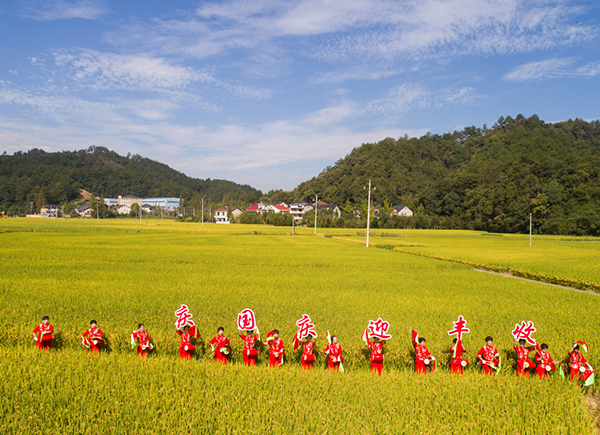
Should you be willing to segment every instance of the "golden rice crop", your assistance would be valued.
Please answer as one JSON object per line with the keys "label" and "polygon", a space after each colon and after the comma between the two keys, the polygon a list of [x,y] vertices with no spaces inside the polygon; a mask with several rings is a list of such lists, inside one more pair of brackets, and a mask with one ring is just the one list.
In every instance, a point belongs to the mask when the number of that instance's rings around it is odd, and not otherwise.
{"label": "golden rice crop", "polygon": [[[533,320],[538,330],[533,337],[548,343],[552,354],[563,359],[574,340],[586,340],[590,346],[589,360],[598,365],[597,315],[600,299],[595,295],[474,272],[469,266],[379,249],[369,249],[343,241],[307,235],[291,236],[279,228],[185,224],[150,222],[137,234],[137,222],[32,222],[10,219],[13,231],[0,233],[0,252],[3,268],[0,283],[2,366],[7,376],[1,400],[0,431],[7,433],[91,433],[99,431],[149,433],[215,432],[236,433],[416,433],[482,433],[482,428],[491,433],[593,433],[578,387],[557,380],[516,379],[510,362],[513,357],[511,329],[522,320]],[[472,366],[463,378],[450,375],[445,367],[451,339],[446,333],[460,314],[464,315],[472,332],[465,339],[470,361],[486,335],[493,335],[505,361],[502,375],[487,380]],[[278,327],[286,344],[289,359],[278,372],[265,368],[265,352],[260,355],[258,368],[245,368],[241,363],[241,341],[236,335],[236,316],[243,308],[253,308],[262,333]],[[360,336],[369,319],[388,319],[393,336],[386,351],[385,373],[381,378],[373,378]],[[319,357],[313,372],[302,372],[290,346],[297,318],[309,313],[319,334]],[[196,361],[182,362],[177,357],[178,337],[174,332],[174,311],[183,303],[188,305],[203,336]],[[419,379],[413,374],[409,326],[426,336],[428,346],[441,362],[442,371]],[[218,326],[224,326],[233,343],[232,364],[224,368],[208,362],[205,344],[216,332]],[[339,336],[347,360],[345,376],[327,373],[322,355],[326,329]],[[93,317],[108,336],[111,352],[89,357],[78,339]],[[32,350],[31,330],[47,314],[56,328],[56,348],[47,356]],[[144,322],[158,351],[149,360],[138,360],[129,348],[129,335],[139,322]]]}

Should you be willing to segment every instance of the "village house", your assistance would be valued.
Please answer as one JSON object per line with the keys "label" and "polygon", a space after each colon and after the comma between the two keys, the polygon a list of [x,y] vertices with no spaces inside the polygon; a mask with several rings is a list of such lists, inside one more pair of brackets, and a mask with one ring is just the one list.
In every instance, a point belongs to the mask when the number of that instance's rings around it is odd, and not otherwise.
{"label": "village house", "polygon": [[152,214],[155,211],[156,207],[152,205],[148,204],[142,204],[141,209],[146,213]]}
{"label": "village house", "polygon": [[341,212],[340,208],[336,205],[326,204],[322,204],[319,202],[318,206],[317,204],[317,209],[319,213],[323,211],[330,210],[331,210],[334,215],[339,218],[341,217]]}
{"label": "village house", "polygon": [[156,198],[146,198],[142,199],[143,204],[147,204],[155,207],[159,207],[164,210],[168,210],[172,211],[180,207],[180,199],[176,197],[158,197]]}
{"label": "village house", "polygon": [[391,214],[391,216],[404,216],[408,217],[413,216],[413,212],[411,209],[404,205],[398,205],[393,207]]}
{"label": "village house", "polygon": [[231,211],[232,214],[235,219],[237,219],[243,212],[240,208],[236,207],[234,207]]}
{"label": "village house", "polygon": [[133,195],[121,196],[119,194],[118,199],[118,204],[119,206],[124,205],[128,206],[131,208],[133,204],[138,204],[140,207],[142,204],[142,198]]}
{"label": "village house", "polygon": [[127,205],[122,204],[118,206],[117,205],[116,212],[119,214],[125,215],[130,213],[131,211],[131,207]]}
{"label": "village house", "polygon": [[296,225],[302,222],[305,213],[313,209],[313,206],[307,203],[303,202],[292,202],[289,206],[290,212],[294,218]]}
{"label": "village house", "polygon": [[58,217],[59,212],[61,208],[57,205],[53,204],[48,204],[41,207],[40,212],[40,216],[43,217],[50,218],[54,217]]}
{"label": "village house", "polygon": [[264,212],[267,206],[261,202],[260,204],[253,204],[248,207],[246,211],[251,212]]}
{"label": "village house", "polygon": [[283,213],[290,213],[290,209],[286,206],[279,204],[273,204],[265,207],[266,212]]}
{"label": "village house", "polygon": [[76,213],[80,215],[82,217],[91,217],[91,210],[92,210],[89,206],[84,204],[85,205],[81,205],[75,208]]}
{"label": "village house", "polygon": [[214,217],[216,223],[219,224],[229,224],[230,222],[228,216],[228,207],[223,207],[216,210]]}
{"label": "village house", "polygon": [[104,198],[104,204],[110,208],[115,207],[119,205],[119,200],[116,198]]}

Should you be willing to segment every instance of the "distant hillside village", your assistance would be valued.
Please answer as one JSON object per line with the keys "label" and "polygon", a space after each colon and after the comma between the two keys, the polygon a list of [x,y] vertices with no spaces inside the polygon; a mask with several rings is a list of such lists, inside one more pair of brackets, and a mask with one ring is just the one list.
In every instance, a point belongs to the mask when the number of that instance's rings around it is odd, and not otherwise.
{"label": "distant hillside village", "polygon": [[[96,202],[103,201],[105,207],[118,215],[126,215],[137,214],[139,210],[149,214],[154,214],[165,211],[173,213],[179,209],[182,202],[180,198],[172,197],[150,198],[141,198],[131,195],[125,196],[118,196],[118,198],[95,198]],[[69,214],[65,211],[65,217],[72,217],[76,216],[83,217],[96,217],[94,213],[99,212],[99,207],[93,208],[92,199],[88,201],[79,201],[83,203],[75,207],[74,214]],[[27,217],[33,217],[50,218],[63,217],[63,210],[59,205],[53,204],[48,204],[41,207],[39,215],[27,215]]]}
{"label": "distant hillside village", "polygon": [[[307,224],[305,217],[309,211],[313,217],[315,208],[319,214],[327,214],[337,218],[342,218],[342,211],[338,206],[319,201],[318,203],[292,202],[289,205],[283,202],[268,205],[262,203],[250,205],[246,210],[246,213],[271,213],[285,215],[290,215],[296,225]],[[238,222],[240,221],[245,213],[241,209],[237,207],[230,209],[227,207],[222,207],[215,212],[214,221],[220,224],[229,224],[232,220]],[[393,206],[390,216],[403,216],[408,217],[413,216],[413,210],[403,205]],[[373,208],[373,215],[377,216],[381,213],[381,209],[378,205]],[[360,217],[360,213],[357,211],[354,212],[355,217]],[[240,223],[252,223],[243,221]]]}
{"label": "distant hillside village", "polygon": [[[355,219],[362,218],[360,211],[343,212],[338,206],[320,201],[313,203],[300,202],[268,204],[260,203],[251,205],[244,210],[238,207],[223,206],[213,212],[206,206],[203,218],[198,218],[195,208],[186,212],[182,199],[174,197],[142,198],[132,195],[115,198],[94,198],[90,197],[88,201],[82,200],[74,209],[72,213],[63,212],[60,206],[53,204],[48,204],[41,207],[39,214],[31,214],[26,216],[44,218],[75,217],[89,218],[102,217],[100,209],[97,205],[103,203],[103,212],[109,211],[116,216],[139,216],[144,214],[154,216],[172,216],[181,221],[195,221],[202,220],[211,221],[219,224],[242,223],[268,223],[276,225],[296,225],[313,224],[315,211],[326,219],[325,223],[328,227],[332,220],[343,222],[342,215]],[[376,218],[384,216],[397,217],[413,217],[413,211],[405,205],[387,206],[385,211],[379,206],[372,207],[372,217]],[[272,215],[272,219],[267,218]]]}

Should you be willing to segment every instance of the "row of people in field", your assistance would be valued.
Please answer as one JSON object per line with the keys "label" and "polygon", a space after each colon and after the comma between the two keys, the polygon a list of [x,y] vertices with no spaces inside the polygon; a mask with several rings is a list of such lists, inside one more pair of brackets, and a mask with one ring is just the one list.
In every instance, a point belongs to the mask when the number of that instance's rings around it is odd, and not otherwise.
{"label": "row of people in field", "polygon": [[[526,340],[514,341],[516,356],[517,376],[528,376],[534,372],[542,379],[558,369],[562,370],[562,364],[550,356],[547,343],[540,346],[526,346]],[[240,337],[243,341],[243,361],[245,365],[252,366],[256,364],[259,353],[257,345],[269,346],[269,366],[274,367],[281,367],[286,350],[277,330],[269,332],[265,341],[261,341],[260,335],[254,330],[240,331]],[[494,345],[492,337],[488,336],[485,340],[485,345],[476,353],[477,363],[482,367],[484,375],[493,375],[500,371],[501,365],[500,353]],[[571,381],[590,378],[594,371],[580,350],[580,342],[574,344],[568,352],[570,377]],[[413,344],[415,352],[415,373],[425,374],[436,370],[436,359],[430,352],[425,344],[426,340],[413,334]],[[225,336],[223,327],[219,327],[216,335],[209,342],[212,352],[210,358],[226,366],[232,350],[230,340]],[[180,338],[179,354],[181,359],[191,360],[196,348],[191,339],[199,340],[199,331],[196,325],[187,325],[176,331]],[[381,375],[383,367],[385,341],[376,337],[365,340],[370,352],[371,371]],[[54,331],[48,316],[43,316],[42,323],[33,330],[33,337],[37,347],[41,350],[50,350]],[[90,328],[81,335],[82,343],[92,353],[98,353],[105,341],[103,332],[97,325],[97,321],[91,320]],[[140,357],[147,357],[154,347],[143,324],[139,324],[138,329],[131,334],[131,345]],[[327,367],[333,371],[343,370],[342,348],[336,336],[330,338],[324,352],[327,356]],[[315,361],[314,348],[316,340],[309,334],[304,340],[296,341],[294,350],[302,348],[301,364],[304,369],[311,370]],[[460,375],[469,363],[463,356],[466,350],[461,340],[454,339],[451,349],[452,357],[450,361],[451,372]],[[529,354],[535,351],[534,361],[530,360]]]}

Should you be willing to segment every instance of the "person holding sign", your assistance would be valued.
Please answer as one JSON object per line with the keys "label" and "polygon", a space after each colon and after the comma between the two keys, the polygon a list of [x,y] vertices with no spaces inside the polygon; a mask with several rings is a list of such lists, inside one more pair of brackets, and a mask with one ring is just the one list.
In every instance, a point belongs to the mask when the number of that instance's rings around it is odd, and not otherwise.
{"label": "person holding sign", "polygon": [[452,374],[463,374],[463,369],[468,365],[468,361],[466,359],[462,358],[462,354],[466,352],[466,350],[461,340],[454,338],[453,340],[453,344],[450,349],[453,356],[450,362],[450,366]]}
{"label": "person holding sign", "polygon": [[317,337],[317,332],[313,329],[315,326],[312,322],[309,315],[303,314],[301,319],[299,319],[296,323],[299,329],[293,339],[294,350],[296,350],[302,345],[301,367],[306,370],[312,370],[315,359],[315,356],[313,352],[315,343],[312,339]]}
{"label": "person holding sign", "polygon": [[258,351],[255,347],[255,344],[260,341],[260,337],[258,333],[253,335],[254,330],[247,330],[245,335],[240,332],[240,337],[244,342],[244,347],[242,352],[243,356],[244,365],[249,366],[253,366],[257,363]]}
{"label": "person holding sign", "polygon": [[456,335],[457,337],[453,340],[453,344],[451,347],[452,358],[450,364],[452,374],[463,374],[463,369],[468,365],[468,361],[462,358],[462,355],[466,350],[462,342],[462,335],[471,331],[466,326],[467,322],[461,314],[457,321],[453,322],[453,329],[447,332],[450,335]]}
{"label": "person holding sign", "polygon": [[425,338],[419,337],[417,332],[411,329],[412,341],[415,352],[415,373],[420,374],[427,374],[427,368],[431,363],[431,372],[435,372],[436,368],[436,360],[425,345]]}
{"label": "person holding sign", "polygon": [[489,336],[485,338],[486,345],[481,348],[477,354],[477,358],[479,359],[479,363],[483,368],[484,374],[488,376],[492,376],[492,369],[495,374],[500,370],[501,366],[501,358],[497,348],[493,346],[493,338]]}
{"label": "person holding sign", "polygon": [[[559,367],[560,362],[554,360],[551,356],[548,351],[548,345],[544,343],[538,349],[534,357],[534,359],[537,364],[536,373],[540,379],[544,378],[549,378],[549,373],[555,370],[558,365]],[[561,368],[561,375],[562,373],[562,366]],[[563,375],[562,375],[564,380],[564,373]]]}
{"label": "person holding sign", "polygon": [[370,320],[367,328],[363,334],[363,340],[370,351],[371,372],[376,373],[381,376],[384,358],[383,347],[386,343],[386,340],[392,338],[391,334],[387,334],[390,325],[389,322],[384,321],[380,318],[376,321]]}
{"label": "person holding sign", "polygon": [[180,358],[184,360],[191,360],[194,353],[195,347],[191,342],[191,339],[194,338],[198,339],[198,329],[195,324],[191,325],[187,324],[181,329],[175,331],[180,337],[181,340],[179,348],[180,352]]}
{"label": "person holding sign", "polygon": [[199,331],[193,320],[190,319],[194,316],[189,311],[187,305],[182,304],[180,308],[174,312],[177,319],[175,323],[176,328],[176,332],[180,337],[181,340],[179,349],[180,351],[180,358],[184,360],[191,360],[195,349],[195,347],[191,342],[191,338],[199,339]]}
{"label": "person holding sign", "polygon": [[148,357],[148,353],[154,348],[149,339],[149,334],[145,330],[144,324],[140,323],[137,331],[133,331],[131,335],[131,345],[132,349],[135,348],[138,356],[144,358]]}
{"label": "person holding sign", "polygon": [[[513,346],[516,352],[517,358],[517,376],[522,376],[529,377],[530,373],[536,366],[536,364],[529,360],[529,353],[536,350],[534,346],[538,343],[530,336],[536,330],[532,321],[526,322],[522,321],[521,325],[516,324],[512,333],[514,340]],[[533,346],[526,346],[527,343],[531,344]]]}
{"label": "person holding sign", "polygon": [[517,370],[516,372],[517,376],[522,376],[529,377],[531,371],[536,368],[536,364],[529,360],[529,353],[537,349],[533,346],[526,346],[526,339],[519,339],[518,343],[516,340],[513,342],[513,346],[516,352],[517,358]]}
{"label": "person holding sign", "polygon": [[[242,351],[244,365],[249,366],[253,366],[257,363],[258,351],[255,347],[256,343],[260,341],[260,333],[259,333],[254,312],[250,309],[245,309],[238,314],[237,323],[238,329],[240,332],[239,336],[244,342],[244,347]],[[245,335],[241,332],[245,330]],[[257,334],[253,334],[255,330]]]}
{"label": "person holding sign", "polygon": [[96,320],[91,320],[90,324],[90,328],[83,333],[81,337],[82,339],[82,344],[88,349],[91,354],[100,352],[100,347],[105,341],[103,337],[103,333],[97,326]]}
{"label": "person holding sign", "polygon": [[217,331],[217,334],[209,343],[212,349],[211,359],[215,360],[223,365],[227,365],[228,360],[227,359],[230,352],[230,340],[224,336],[224,327],[220,326]]}
{"label": "person holding sign", "polygon": [[309,334],[306,338],[302,343],[302,350],[301,365],[304,370],[312,370],[315,359],[315,355],[313,353],[314,348],[315,344],[315,341],[313,341],[313,336]]}
{"label": "person holding sign", "polygon": [[43,350],[50,351],[53,337],[53,326],[49,322],[49,316],[42,316],[42,323],[36,326],[36,327],[33,331],[33,338],[36,346],[40,351]]}
{"label": "person holding sign", "polygon": [[281,367],[283,364],[283,356],[285,353],[284,345],[282,340],[278,334],[278,330],[273,330],[267,334],[267,339],[264,343],[265,346],[268,345],[270,346],[269,355],[269,363],[270,367]]}
{"label": "person holding sign", "polygon": [[594,382],[594,371],[580,350],[580,345],[587,353],[588,347],[586,343],[582,341],[578,341],[576,344],[575,342],[569,352],[570,381],[582,379],[584,382],[584,386],[592,385]]}
{"label": "person holding sign", "polygon": [[327,332],[327,338],[329,343],[324,352],[328,357],[328,370],[337,372],[344,369],[342,363],[343,363],[344,359],[342,355],[342,349],[340,345],[336,336],[330,337],[329,332]]}

